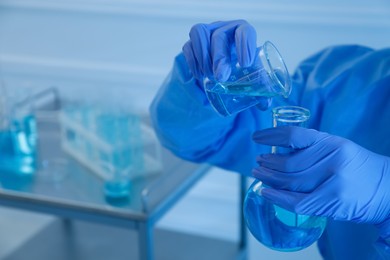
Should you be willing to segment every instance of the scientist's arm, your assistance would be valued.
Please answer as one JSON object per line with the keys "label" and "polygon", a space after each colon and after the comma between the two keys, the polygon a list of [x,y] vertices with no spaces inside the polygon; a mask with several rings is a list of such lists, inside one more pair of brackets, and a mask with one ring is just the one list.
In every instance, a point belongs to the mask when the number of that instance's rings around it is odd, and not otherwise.
{"label": "scientist's arm", "polygon": [[[205,76],[215,78],[222,81],[226,80],[230,73],[231,64],[237,61],[246,66],[250,65],[253,61],[256,48],[256,32],[247,22],[240,20],[227,22],[217,22],[210,24],[200,24],[193,26],[190,32],[190,40],[184,45],[183,50],[175,59],[173,68],[161,87],[152,104],[150,110],[153,125],[162,144],[177,155],[185,159],[197,162],[207,162],[231,170],[249,175],[255,163],[253,159],[257,151],[250,139],[251,134],[257,129],[261,129],[261,117],[262,111],[256,108],[252,108],[230,117],[221,117],[212,109],[206,96],[201,82]],[[270,102],[265,98],[264,104],[260,104],[260,109],[266,109]]]}
{"label": "scientist's arm", "polygon": [[[265,147],[256,145],[252,142],[250,137],[255,130],[271,127],[272,121],[271,111],[261,111],[268,108],[271,102],[267,99],[256,108],[251,108],[232,116],[223,118],[213,111],[203,89],[202,81],[205,76],[216,78],[223,81],[229,76],[231,64],[237,61],[245,66],[251,64],[256,47],[256,33],[253,27],[243,20],[224,22],[217,22],[210,24],[197,24],[190,30],[190,40],[184,45],[183,50],[175,59],[173,68],[162,85],[151,106],[150,111],[153,125],[162,144],[178,156],[185,159],[197,162],[205,162],[248,175],[255,166],[255,155],[269,150]],[[326,49],[310,57],[301,63],[293,76],[293,89],[288,101],[290,105],[301,105],[304,101],[306,106],[311,110],[314,119],[320,119],[322,114],[321,104],[318,100],[322,95],[305,86],[322,86],[324,80],[330,76],[321,73],[314,73],[319,71],[337,75],[337,71],[342,69],[371,50],[356,46],[343,47]],[[321,124],[317,120],[310,120],[315,127]],[[278,100],[273,99],[274,105],[278,105]],[[337,60],[337,64],[332,61]]]}
{"label": "scientist's arm", "polygon": [[390,240],[390,158],[370,151],[347,139],[311,129],[296,127],[278,127],[255,132],[253,138],[256,143],[273,146],[287,147],[294,150],[288,154],[265,154],[257,157],[258,167],[253,170],[253,175],[270,187],[262,189],[262,195],[275,204],[300,214],[323,216],[343,221],[352,221],[358,223],[369,223],[378,226],[380,238],[379,243],[383,252],[387,251],[389,258],[390,254],[389,246],[384,242]]}

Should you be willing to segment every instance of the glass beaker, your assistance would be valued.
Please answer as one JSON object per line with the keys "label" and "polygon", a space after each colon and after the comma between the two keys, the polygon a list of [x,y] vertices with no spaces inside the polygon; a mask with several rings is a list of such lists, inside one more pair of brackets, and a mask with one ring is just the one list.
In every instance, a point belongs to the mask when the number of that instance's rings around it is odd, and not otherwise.
{"label": "glass beaker", "polygon": [[108,178],[105,180],[104,187],[104,193],[107,198],[116,199],[120,199],[125,198],[130,196],[131,187],[131,183],[129,174],[131,169],[120,169],[116,167],[109,163],[103,163],[103,166],[107,173]]}
{"label": "glass beaker", "polygon": [[[309,246],[318,240],[322,234],[326,226],[326,218],[322,217],[302,215],[292,212],[271,203],[262,197],[261,192],[263,186],[260,180],[255,180],[248,190],[245,197],[243,210],[246,223],[248,228],[255,238],[264,245],[275,250],[288,252],[301,250]],[[294,106],[281,106],[273,109],[273,127],[285,125],[305,127],[311,113],[305,108]],[[272,153],[288,153],[292,151],[289,148],[272,147]]]}
{"label": "glass beaker", "polygon": [[204,82],[204,88],[207,96],[213,108],[222,116],[228,116],[239,112],[256,105],[265,97],[271,97],[280,96],[287,98],[291,92],[291,79],[284,61],[276,47],[271,42],[267,41],[261,47],[257,48],[257,54],[253,64],[249,67],[241,67],[238,63],[233,67],[229,79],[225,82],[219,82],[209,78],[205,78]]}

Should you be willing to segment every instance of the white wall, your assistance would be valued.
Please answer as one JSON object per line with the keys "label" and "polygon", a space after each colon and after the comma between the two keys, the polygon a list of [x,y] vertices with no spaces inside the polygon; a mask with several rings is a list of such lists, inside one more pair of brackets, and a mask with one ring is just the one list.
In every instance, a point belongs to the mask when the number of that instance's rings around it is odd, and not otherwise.
{"label": "white wall", "polygon": [[266,40],[272,40],[281,51],[291,72],[302,58],[330,44],[349,43],[365,44],[377,48],[390,46],[390,2],[386,0],[355,1],[339,0],[318,1],[302,0],[276,0],[272,1],[256,0],[241,1],[231,0],[210,1],[206,0],[86,0],[1,0],[0,5],[0,77],[9,87],[57,85],[71,91],[84,85],[102,90],[116,86],[121,86],[129,92],[129,97],[135,95],[138,99],[130,101],[144,108],[148,105],[159,85],[171,67],[173,57],[177,54],[188,37],[188,31],[194,23],[243,18],[252,23],[258,31],[259,44]]}

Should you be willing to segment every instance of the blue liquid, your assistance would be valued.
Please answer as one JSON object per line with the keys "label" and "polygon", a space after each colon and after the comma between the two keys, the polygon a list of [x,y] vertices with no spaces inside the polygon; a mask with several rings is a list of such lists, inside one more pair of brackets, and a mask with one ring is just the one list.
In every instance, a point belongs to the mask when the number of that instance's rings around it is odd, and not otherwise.
{"label": "blue liquid", "polygon": [[257,90],[252,86],[248,86],[247,84],[243,84],[232,86],[224,86],[220,83],[216,83],[212,88],[206,88],[205,91],[208,98],[213,107],[217,112],[223,116],[228,116],[235,113],[242,111],[257,104],[265,97],[272,97],[277,95],[274,93],[266,92]]}
{"label": "blue liquid", "polygon": [[0,149],[1,153],[0,160],[0,170],[26,174],[32,174],[35,170],[36,141],[37,138],[36,123],[34,116],[27,116],[21,121],[15,121],[10,128],[0,131]]}
{"label": "blue liquid", "polygon": [[[223,116],[227,116],[244,110],[257,104],[265,97],[274,97],[280,95],[273,88],[276,83],[270,77],[264,69],[258,68],[252,69],[249,68],[235,71],[233,76],[231,76],[227,82],[223,82],[207,81],[205,84],[205,92],[210,102],[216,111]],[[274,71],[275,75],[277,75],[278,71]],[[283,82],[279,80],[281,84],[284,84],[284,80]]]}
{"label": "blue liquid", "polygon": [[255,105],[259,103],[262,97],[250,96],[241,95],[219,94],[221,93],[206,90],[206,95],[213,107],[217,112],[223,116],[228,116],[232,114],[237,113]]}
{"label": "blue liquid", "polygon": [[260,242],[269,248],[280,251],[288,252],[301,250],[311,245],[319,239],[325,228],[327,218],[301,215],[288,211],[273,204],[264,199],[259,193],[261,182],[255,181],[249,189],[246,195],[244,203],[244,216],[248,228],[254,237]]}
{"label": "blue liquid", "polygon": [[111,198],[121,198],[128,197],[130,192],[130,188],[131,184],[130,185],[130,180],[110,180],[105,183],[104,190],[106,197]]}

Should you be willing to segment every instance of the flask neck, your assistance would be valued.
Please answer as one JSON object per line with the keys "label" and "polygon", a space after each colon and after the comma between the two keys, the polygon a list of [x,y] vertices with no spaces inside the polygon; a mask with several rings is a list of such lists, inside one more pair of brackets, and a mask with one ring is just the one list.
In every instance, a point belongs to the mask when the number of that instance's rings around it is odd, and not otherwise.
{"label": "flask neck", "polygon": [[[306,127],[308,121],[310,117],[310,111],[305,108],[297,106],[281,106],[273,109],[272,114],[273,112],[273,127],[286,126],[293,126]],[[288,148],[280,147],[273,146],[271,153],[290,153],[292,150],[292,148]]]}

